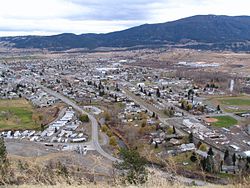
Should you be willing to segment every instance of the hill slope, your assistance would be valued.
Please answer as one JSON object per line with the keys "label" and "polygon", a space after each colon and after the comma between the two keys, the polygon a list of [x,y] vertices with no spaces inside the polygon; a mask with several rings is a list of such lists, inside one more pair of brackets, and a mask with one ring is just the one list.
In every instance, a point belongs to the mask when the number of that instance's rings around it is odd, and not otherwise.
{"label": "hill slope", "polygon": [[93,49],[99,47],[129,47],[139,45],[145,45],[147,46],[152,45],[156,46],[163,45],[174,45],[172,46],[181,45],[189,48],[210,49],[216,49],[220,50],[229,49],[237,51],[241,50],[246,51],[250,51],[250,16],[238,16],[234,17],[226,16],[204,15],[199,15],[182,19],[176,21],[157,24],[147,24],[131,28],[126,30],[104,34],[84,34],[80,35],[70,34],[63,34],[51,36],[36,36],[14,37],[4,37],[0,38],[0,42],[11,44],[15,47],[20,48],[44,48],[54,50],[62,50],[76,48],[84,48]]}

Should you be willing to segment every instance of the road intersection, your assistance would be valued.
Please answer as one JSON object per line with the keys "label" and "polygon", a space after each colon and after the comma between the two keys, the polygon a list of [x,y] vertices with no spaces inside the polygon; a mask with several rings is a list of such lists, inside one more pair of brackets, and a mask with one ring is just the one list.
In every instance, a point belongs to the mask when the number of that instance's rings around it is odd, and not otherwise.
{"label": "road intersection", "polygon": [[108,153],[103,150],[100,145],[99,140],[98,122],[97,121],[95,117],[91,114],[85,111],[79,106],[74,102],[61,94],[50,89],[41,85],[39,85],[39,87],[49,94],[59,99],[63,102],[70,106],[77,111],[82,114],[84,114],[88,115],[92,125],[92,132],[91,141],[86,144],[87,145],[94,150],[95,150],[99,153],[104,157],[114,162],[120,162],[121,160],[114,157]]}

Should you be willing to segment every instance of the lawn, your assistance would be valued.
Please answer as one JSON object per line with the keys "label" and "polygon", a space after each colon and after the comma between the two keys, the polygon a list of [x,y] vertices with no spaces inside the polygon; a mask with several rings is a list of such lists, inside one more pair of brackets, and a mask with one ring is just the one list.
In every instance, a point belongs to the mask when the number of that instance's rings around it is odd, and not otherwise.
{"label": "lawn", "polygon": [[1,131],[6,130],[18,130],[33,129],[37,129],[40,127],[37,122],[38,120],[37,115],[32,106],[29,102],[23,99],[17,99],[15,100],[0,100],[0,129]]}
{"label": "lawn", "polygon": [[237,124],[239,122],[233,118],[229,116],[219,116],[217,117],[213,117],[218,120],[217,122],[213,122],[212,125],[212,126],[228,128],[232,126]]}

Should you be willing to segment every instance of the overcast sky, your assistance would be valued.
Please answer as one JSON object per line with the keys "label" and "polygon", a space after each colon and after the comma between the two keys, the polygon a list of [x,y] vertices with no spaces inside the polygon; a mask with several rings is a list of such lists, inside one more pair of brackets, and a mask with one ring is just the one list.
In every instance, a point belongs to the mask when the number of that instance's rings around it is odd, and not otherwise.
{"label": "overcast sky", "polygon": [[250,15],[250,0],[0,0],[0,36],[27,35],[49,35],[61,33],[74,33],[78,34],[85,33],[103,33],[120,30],[146,23],[156,23],[170,21],[189,16],[200,14],[234,15]]}

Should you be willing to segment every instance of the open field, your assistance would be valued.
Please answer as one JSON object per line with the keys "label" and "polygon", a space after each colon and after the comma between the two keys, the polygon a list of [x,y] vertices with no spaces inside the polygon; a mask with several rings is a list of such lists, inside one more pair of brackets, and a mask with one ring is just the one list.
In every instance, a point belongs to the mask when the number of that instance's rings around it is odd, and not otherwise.
{"label": "open field", "polygon": [[[142,66],[146,66],[158,68],[171,68],[179,62],[185,61],[186,62],[199,62],[212,63],[216,63],[220,65],[219,67],[206,67],[202,69],[209,72],[239,73],[246,76],[249,75],[250,68],[249,59],[250,55],[246,53],[221,52],[209,51],[202,51],[186,49],[174,49],[159,52],[154,54],[155,50],[147,53],[143,53],[142,51],[137,51],[133,53],[124,52],[123,54],[127,53],[128,56],[134,55],[135,56],[139,56],[139,61],[135,64]],[[186,72],[189,67],[184,67]]]}
{"label": "open field", "polygon": [[12,100],[0,100],[0,131],[9,130],[25,130],[29,129],[36,130],[41,128],[40,124],[46,125],[53,121],[57,118],[59,112],[64,108],[65,108],[65,105],[60,103],[54,105],[50,107],[42,108],[34,108],[31,103],[24,99],[14,99]]}
{"label": "open field", "polygon": [[238,123],[237,120],[236,120],[233,118],[229,116],[219,116],[215,118],[215,119],[219,120],[210,124],[213,126],[220,127],[228,128],[232,126],[237,124]]}
{"label": "open field", "polygon": [[39,128],[39,127],[36,121],[35,115],[36,115],[32,106],[29,102],[23,99],[19,99],[15,100],[0,100],[0,130],[4,130],[29,129],[35,129]]}
{"label": "open field", "polygon": [[226,112],[233,113],[247,112],[250,111],[250,96],[246,95],[241,95],[243,96],[229,97],[231,96],[219,97],[215,97],[208,100],[215,106],[220,105],[221,109]]}
{"label": "open field", "polygon": [[245,98],[225,98],[227,99],[222,99],[220,100],[223,105],[227,105],[242,106],[250,106],[250,97],[249,99]]}

